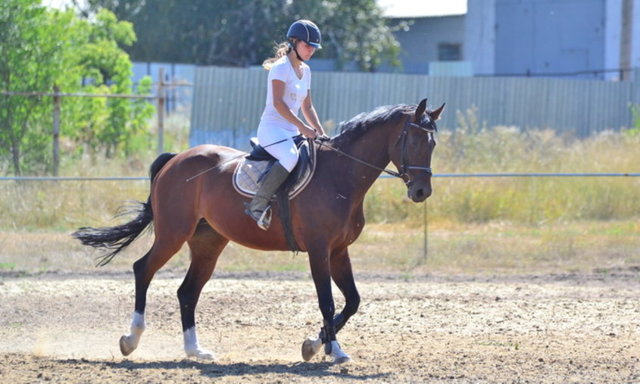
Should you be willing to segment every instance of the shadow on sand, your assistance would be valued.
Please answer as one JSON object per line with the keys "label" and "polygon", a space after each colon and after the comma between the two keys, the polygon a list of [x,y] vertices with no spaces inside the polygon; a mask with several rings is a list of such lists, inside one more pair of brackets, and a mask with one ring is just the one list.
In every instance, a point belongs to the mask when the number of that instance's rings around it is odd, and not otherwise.
{"label": "shadow on sand", "polygon": [[233,376],[256,376],[273,374],[284,375],[295,375],[303,377],[338,377],[342,379],[363,380],[380,379],[390,376],[386,373],[367,374],[349,373],[354,370],[350,364],[338,366],[328,362],[318,362],[308,363],[304,362],[284,364],[280,363],[211,363],[205,363],[193,360],[145,362],[138,362],[127,360],[112,362],[101,360],[77,359],[59,360],[63,364],[80,365],[84,364],[93,365],[101,365],[116,370],[134,371],[139,370],[183,370],[195,369],[199,371],[202,376],[213,378]]}

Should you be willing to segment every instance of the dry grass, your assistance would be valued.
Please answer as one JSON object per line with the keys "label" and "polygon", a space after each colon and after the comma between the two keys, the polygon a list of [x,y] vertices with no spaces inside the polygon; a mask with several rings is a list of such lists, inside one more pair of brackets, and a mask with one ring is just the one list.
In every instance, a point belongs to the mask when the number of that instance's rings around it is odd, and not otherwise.
{"label": "dry grass", "polygon": [[[408,277],[430,273],[443,274],[522,274],[587,272],[640,266],[640,224],[636,221],[582,221],[536,226],[499,222],[484,224],[441,223],[427,226],[426,248],[423,228],[401,224],[371,224],[366,227],[361,237],[350,249],[354,270],[360,273],[400,273]],[[93,272],[98,252],[82,246],[66,232],[36,231],[1,231],[0,236],[0,270],[24,271],[29,272],[58,271]],[[218,271],[231,272],[308,271],[307,255],[303,253],[296,255],[289,252],[261,252],[230,244],[225,250],[218,265]],[[103,270],[116,272],[131,271],[131,264],[146,252],[152,243],[153,235],[144,236],[116,258]],[[184,249],[168,263],[165,269],[185,272],[189,262],[188,251]]]}
{"label": "dry grass", "polygon": [[[351,249],[355,268],[362,271],[407,273],[524,273],[603,269],[640,265],[640,240],[638,222],[640,215],[640,178],[553,178],[433,179],[434,194],[425,205],[416,205],[407,199],[404,184],[394,179],[379,180],[367,196],[365,207],[368,224],[362,236]],[[80,226],[109,226],[122,222],[123,218],[113,219],[119,207],[131,200],[144,201],[148,194],[148,181],[101,181],[29,182],[0,182],[0,270],[38,271],[43,270],[93,270],[95,254],[72,240],[68,233]],[[440,133],[433,166],[437,173],[467,172],[638,172],[640,136],[624,133],[605,133],[582,140],[560,137],[549,131],[520,132],[511,128],[480,129],[467,124],[454,133]],[[231,244],[221,259],[219,269],[226,271],[304,271],[308,269],[305,254],[294,256],[290,253],[262,253]],[[84,159],[65,165],[61,173],[68,176],[144,176],[154,156],[152,152],[125,160]],[[131,263],[148,249],[152,237],[145,237],[106,268],[120,271],[129,270]],[[184,249],[167,267],[185,269],[190,258]],[[427,255],[425,259],[424,217],[428,219]],[[175,136],[182,147],[186,137]]]}

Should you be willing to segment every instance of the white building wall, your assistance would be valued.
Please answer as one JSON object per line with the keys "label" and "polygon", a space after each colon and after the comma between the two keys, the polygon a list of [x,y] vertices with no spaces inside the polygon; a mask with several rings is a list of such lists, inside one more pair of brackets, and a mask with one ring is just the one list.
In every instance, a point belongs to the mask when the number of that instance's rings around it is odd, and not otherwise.
{"label": "white building wall", "polygon": [[495,0],[469,0],[466,18],[465,31],[464,59],[473,63],[473,71],[475,75],[491,74],[495,73],[495,53],[496,49],[495,44],[496,40],[495,31]]}
{"label": "white building wall", "polygon": [[[606,27],[605,36],[605,65],[606,69],[612,69],[619,68],[620,60],[621,27],[622,0],[608,0],[606,4],[606,8],[605,23]],[[611,72],[605,74],[605,79],[610,80],[616,80],[620,78],[619,73]]]}

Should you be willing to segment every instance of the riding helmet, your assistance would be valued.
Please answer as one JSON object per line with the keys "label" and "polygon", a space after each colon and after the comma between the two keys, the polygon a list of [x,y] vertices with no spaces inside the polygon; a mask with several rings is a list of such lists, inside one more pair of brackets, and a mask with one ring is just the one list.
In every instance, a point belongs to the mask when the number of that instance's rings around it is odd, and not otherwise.
{"label": "riding helmet", "polygon": [[321,50],[321,33],[318,27],[311,21],[302,19],[303,20],[298,20],[291,24],[287,33],[287,39],[295,38],[301,40],[314,47]]}

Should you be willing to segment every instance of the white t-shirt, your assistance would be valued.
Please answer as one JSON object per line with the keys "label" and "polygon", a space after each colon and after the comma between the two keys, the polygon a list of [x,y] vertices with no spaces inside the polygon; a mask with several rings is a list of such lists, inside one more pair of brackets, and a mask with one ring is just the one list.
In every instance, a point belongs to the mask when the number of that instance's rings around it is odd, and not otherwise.
{"label": "white t-shirt", "polygon": [[310,89],[311,78],[311,74],[309,66],[302,62],[303,77],[299,79],[289,60],[288,56],[285,55],[274,63],[269,72],[266,102],[265,108],[261,118],[260,125],[264,125],[277,126],[293,132],[298,132],[297,127],[284,118],[275,108],[273,104],[273,99],[272,80],[278,80],[283,81],[285,85],[283,100],[295,116],[298,115],[300,108]]}

